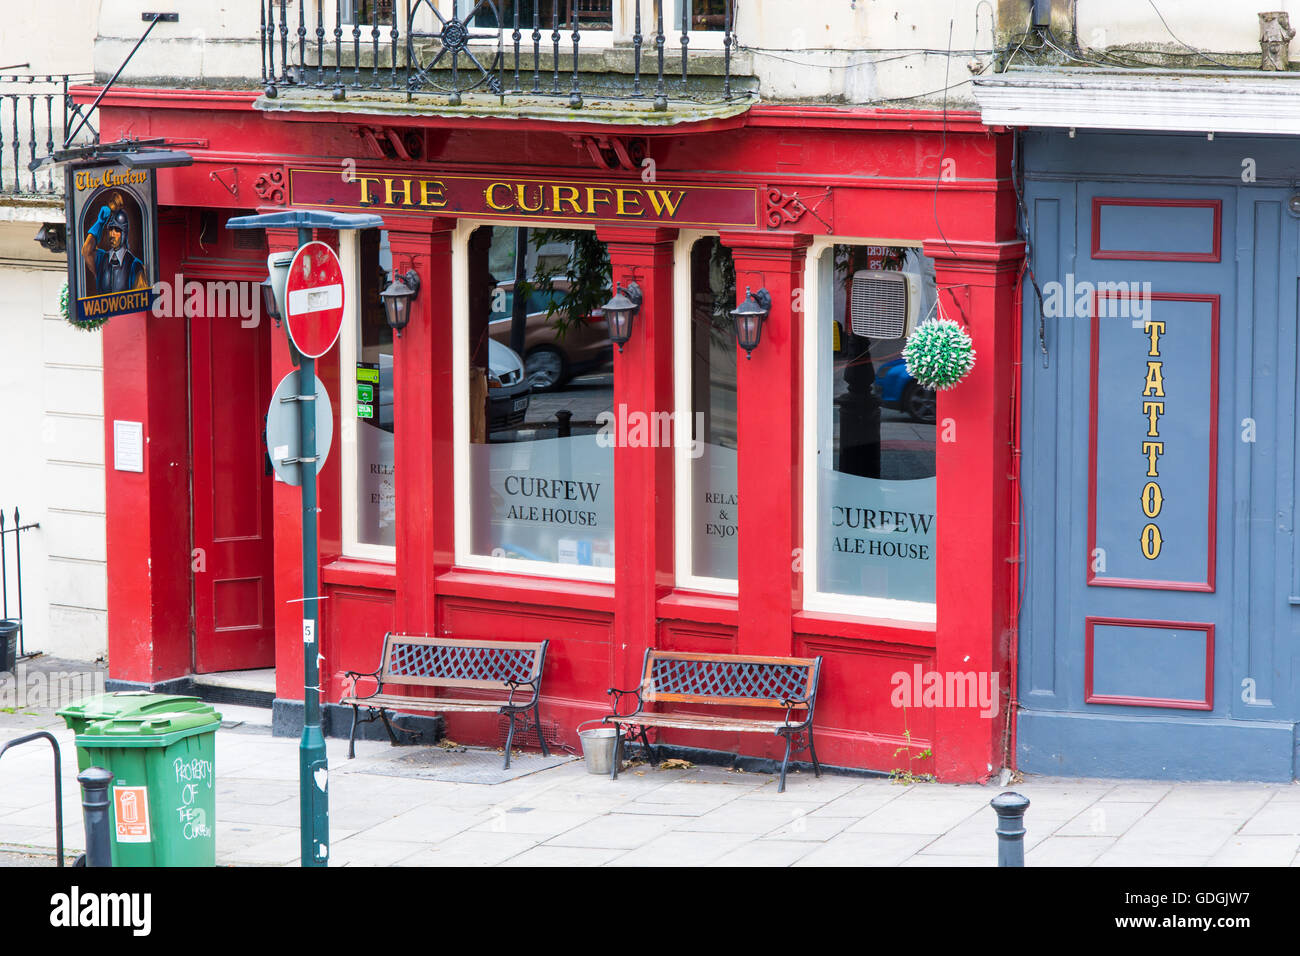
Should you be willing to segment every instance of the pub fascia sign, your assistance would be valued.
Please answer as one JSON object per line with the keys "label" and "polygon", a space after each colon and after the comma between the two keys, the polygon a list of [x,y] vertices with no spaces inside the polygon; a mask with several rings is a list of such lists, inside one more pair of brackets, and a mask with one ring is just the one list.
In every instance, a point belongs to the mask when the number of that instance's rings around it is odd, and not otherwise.
{"label": "pub fascia sign", "polygon": [[395,175],[357,170],[341,176],[338,170],[290,168],[288,205],[362,210],[395,209],[433,214],[491,218],[531,218],[574,221],[660,224],[681,227],[755,228],[758,223],[759,190],[753,187],[687,185],[632,182],[598,182],[494,176],[436,175]]}

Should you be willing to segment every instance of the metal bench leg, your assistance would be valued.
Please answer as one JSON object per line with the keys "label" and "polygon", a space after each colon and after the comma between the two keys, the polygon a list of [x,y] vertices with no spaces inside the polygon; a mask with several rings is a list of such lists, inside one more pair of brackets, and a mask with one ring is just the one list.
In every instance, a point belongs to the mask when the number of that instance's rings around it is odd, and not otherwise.
{"label": "metal bench leg", "polygon": [[658,761],[658,757],[656,753],[649,743],[645,729],[643,726],[639,728],[639,734],[642,745],[651,763],[651,765],[657,767]]}
{"label": "metal bench leg", "polygon": [[354,715],[352,723],[349,741],[349,747],[348,758],[353,759],[355,755],[355,738],[359,714],[359,707],[354,704]]}
{"label": "metal bench leg", "polygon": [[549,751],[544,737],[540,720],[539,704],[535,704],[533,710],[533,716],[539,743],[544,757],[549,757]]}
{"label": "metal bench leg", "polygon": [[510,759],[513,739],[515,728],[515,715],[512,711],[507,714],[509,723],[507,738],[505,749],[505,757],[503,769],[509,770],[510,765]]}
{"label": "metal bench leg", "polygon": [[386,709],[380,708],[379,713],[391,742],[391,746],[398,746],[399,742],[390,721]]}
{"label": "metal bench leg", "polygon": [[784,734],[786,741],[786,747],[785,754],[781,768],[778,793],[784,793],[785,787],[787,768],[791,752],[792,744],[792,736],[789,734]]}
{"label": "metal bench leg", "polygon": [[815,750],[811,727],[807,730],[808,746],[812,760],[816,777],[820,778],[822,773]]}
{"label": "metal bench leg", "polygon": [[615,724],[616,732],[614,751],[614,758],[612,762],[611,775],[611,780],[617,780],[621,764],[622,756],[622,752],[623,734],[621,725]]}

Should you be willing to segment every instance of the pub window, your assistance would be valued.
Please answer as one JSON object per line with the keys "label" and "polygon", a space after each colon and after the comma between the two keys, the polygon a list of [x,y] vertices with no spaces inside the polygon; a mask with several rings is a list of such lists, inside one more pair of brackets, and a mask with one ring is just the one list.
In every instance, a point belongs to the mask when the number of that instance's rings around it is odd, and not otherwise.
{"label": "pub window", "polygon": [[458,560],[465,565],[592,580],[614,580],[614,447],[619,433],[613,411],[613,349],[601,307],[611,294],[609,253],[592,231],[485,225],[468,231],[463,249],[464,355],[464,414],[460,423],[466,451],[457,519]]}
{"label": "pub window", "polygon": [[912,379],[901,356],[906,328],[929,318],[935,298],[933,262],[913,247],[826,243],[810,257],[809,363],[806,431],[808,435],[806,537],[812,552],[806,556],[805,573],[811,573],[806,604],[813,609],[867,613],[879,617],[934,621],[936,536],[935,395]]}
{"label": "pub window", "polygon": [[396,509],[394,466],[393,335],[378,294],[387,286],[393,264],[386,231],[364,230],[341,233],[341,248],[345,253],[350,249],[356,260],[355,289],[347,291],[347,300],[354,304],[350,325],[339,338],[344,384],[340,413],[342,417],[343,478],[345,553],[355,556],[394,560]]}
{"label": "pub window", "polygon": [[[673,12],[672,26],[679,31],[682,20],[682,5],[686,4],[689,27],[691,32],[721,32],[725,30],[727,19],[727,3],[734,3],[734,0],[673,0],[672,6]],[[734,11],[732,15],[734,29]]]}
{"label": "pub window", "polygon": [[535,13],[544,33],[543,41],[544,47],[551,42],[550,31],[553,15],[558,12],[561,29],[568,28],[575,3],[579,30],[583,32],[592,30],[607,31],[612,29],[613,6],[614,0],[496,0],[496,7],[500,17],[500,25],[497,21],[497,14],[485,3],[475,14],[474,25],[478,27],[513,29],[516,3],[519,8],[519,18],[521,30],[526,32],[526,39],[522,42],[531,43],[531,32]]}
{"label": "pub window", "polygon": [[683,241],[687,253],[678,257],[689,274],[678,274],[678,288],[690,296],[687,302],[679,301],[677,312],[689,325],[678,330],[679,363],[677,407],[687,414],[679,415],[678,428],[689,427],[690,442],[677,442],[678,487],[685,489],[681,498],[677,561],[679,586],[734,593],[737,576],[738,491],[737,474],[737,347],[730,312],[736,305],[735,270],[731,252],[714,236],[693,239],[689,236]]}
{"label": "pub window", "polygon": [[[394,0],[342,0],[340,22],[344,23],[367,24],[392,24]],[[404,17],[406,5],[402,4],[402,12]]]}

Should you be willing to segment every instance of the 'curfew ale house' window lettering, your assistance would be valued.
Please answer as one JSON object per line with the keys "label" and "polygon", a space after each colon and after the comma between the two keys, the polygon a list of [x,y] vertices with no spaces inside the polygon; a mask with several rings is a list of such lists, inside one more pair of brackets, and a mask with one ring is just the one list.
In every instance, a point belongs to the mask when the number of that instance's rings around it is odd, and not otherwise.
{"label": "'curfew ale house' window lettering", "polygon": [[612,344],[601,307],[609,298],[610,267],[606,250],[591,231],[482,226],[469,238],[469,412],[472,552],[476,555],[598,568],[613,568],[614,494],[613,453],[619,432],[611,428],[613,388]]}
{"label": "'curfew ale house' window lettering", "polygon": [[854,335],[850,308],[854,274],[881,269],[915,274],[916,281],[908,286],[918,322],[927,317],[934,298],[934,262],[912,248],[834,245],[818,259],[817,477],[817,588],[818,592],[927,603],[935,601],[936,498],[935,493],[935,395],[909,376],[900,354],[905,340]]}

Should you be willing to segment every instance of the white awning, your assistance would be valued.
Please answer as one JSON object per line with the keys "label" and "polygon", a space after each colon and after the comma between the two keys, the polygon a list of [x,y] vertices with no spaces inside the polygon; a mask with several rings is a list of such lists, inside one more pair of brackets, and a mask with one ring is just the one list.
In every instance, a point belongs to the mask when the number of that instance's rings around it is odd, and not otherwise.
{"label": "white awning", "polygon": [[1202,71],[1017,68],[1004,73],[975,78],[974,93],[984,124],[992,126],[1044,127],[1182,132],[1300,135],[1300,74],[1256,71]]}

